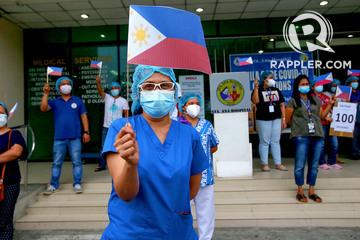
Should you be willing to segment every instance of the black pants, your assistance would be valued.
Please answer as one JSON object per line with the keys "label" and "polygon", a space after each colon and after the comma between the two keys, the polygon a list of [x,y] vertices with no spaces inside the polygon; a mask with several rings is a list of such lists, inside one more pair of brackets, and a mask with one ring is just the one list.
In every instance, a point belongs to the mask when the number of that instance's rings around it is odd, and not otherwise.
{"label": "black pants", "polygon": [[5,188],[4,192],[5,198],[4,200],[0,202],[0,240],[12,240],[13,238],[14,227],[13,226],[13,218],[15,206],[20,190],[20,183],[13,183],[9,184],[5,184]]}

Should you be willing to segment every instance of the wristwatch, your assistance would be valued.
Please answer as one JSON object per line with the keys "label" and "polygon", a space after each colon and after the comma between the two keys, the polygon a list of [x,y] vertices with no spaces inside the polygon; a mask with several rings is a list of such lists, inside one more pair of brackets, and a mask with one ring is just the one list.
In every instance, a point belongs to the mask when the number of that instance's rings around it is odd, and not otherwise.
{"label": "wristwatch", "polygon": [[90,131],[84,131],[84,133],[90,135]]}
{"label": "wristwatch", "polygon": [[287,120],[284,118],[282,118],[282,120]]}

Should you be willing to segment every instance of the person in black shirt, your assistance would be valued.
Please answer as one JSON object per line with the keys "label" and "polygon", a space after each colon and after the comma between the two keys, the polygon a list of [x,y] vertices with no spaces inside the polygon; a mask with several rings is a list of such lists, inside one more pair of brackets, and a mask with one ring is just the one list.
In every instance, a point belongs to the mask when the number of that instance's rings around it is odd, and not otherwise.
{"label": "person in black shirt", "polygon": [[18,160],[21,157],[27,154],[27,150],[25,141],[20,132],[15,130],[13,131],[7,127],[8,111],[4,103],[0,102],[0,185],[3,172],[5,170],[3,179],[5,200],[0,201],[0,240],[9,240],[13,239],[13,234],[14,230],[13,225],[13,218],[15,206],[20,190],[20,182],[21,178]]}
{"label": "person in black shirt", "polygon": [[260,81],[255,78],[254,83],[255,86],[251,98],[252,102],[256,105],[256,120],[259,137],[259,150],[262,166],[262,170],[268,172],[270,171],[268,160],[269,146],[271,146],[271,151],[276,169],[284,171],[289,170],[281,164],[280,136],[282,129],[286,128],[285,115],[285,109],[284,98],[280,90],[276,88],[273,73],[269,71],[266,71],[262,73]]}

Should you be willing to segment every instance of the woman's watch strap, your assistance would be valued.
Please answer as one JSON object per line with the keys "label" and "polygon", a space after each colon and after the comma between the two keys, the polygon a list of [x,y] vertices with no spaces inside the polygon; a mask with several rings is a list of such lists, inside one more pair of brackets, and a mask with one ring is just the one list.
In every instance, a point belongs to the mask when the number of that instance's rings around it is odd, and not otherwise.
{"label": "woman's watch strap", "polygon": [[84,131],[85,134],[89,134],[90,136],[90,131]]}

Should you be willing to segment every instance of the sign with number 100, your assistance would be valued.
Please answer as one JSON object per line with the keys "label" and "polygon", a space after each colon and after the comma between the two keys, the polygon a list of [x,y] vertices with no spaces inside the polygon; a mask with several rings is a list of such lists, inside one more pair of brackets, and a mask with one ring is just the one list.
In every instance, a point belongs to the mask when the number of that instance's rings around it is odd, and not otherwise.
{"label": "sign with number 100", "polygon": [[354,119],[355,119],[354,115],[350,114],[343,113],[342,115],[339,113],[337,113],[335,117],[335,122],[350,123],[350,124],[353,123]]}

